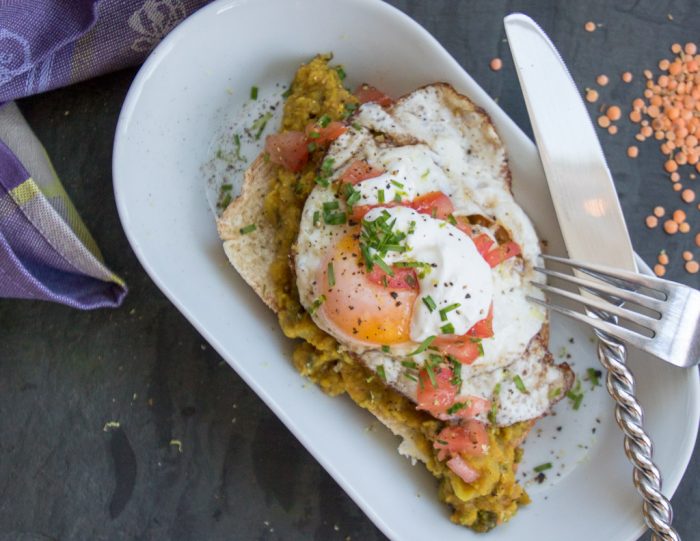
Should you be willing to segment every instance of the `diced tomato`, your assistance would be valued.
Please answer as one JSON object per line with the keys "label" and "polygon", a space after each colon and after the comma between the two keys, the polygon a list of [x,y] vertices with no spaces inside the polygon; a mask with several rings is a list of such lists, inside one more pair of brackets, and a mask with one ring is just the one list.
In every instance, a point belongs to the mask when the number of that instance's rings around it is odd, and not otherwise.
{"label": "diced tomato", "polygon": [[454,211],[454,207],[449,197],[441,192],[432,192],[418,197],[406,205],[421,213],[426,214],[439,219],[445,220]]}
{"label": "diced tomato", "polygon": [[297,172],[301,170],[307,162],[309,156],[306,137],[304,133],[295,131],[289,131],[267,136],[265,146],[265,150],[268,154],[271,162],[281,166],[293,172]]}
{"label": "diced tomato", "polygon": [[480,321],[475,324],[466,334],[469,336],[477,338],[489,338],[494,336],[493,327],[493,304],[491,304],[487,317]]}
{"label": "diced tomato", "polygon": [[456,227],[469,236],[472,237],[473,233],[473,230],[466,216],[455,216],[456,225],[454,226]]}
{"label": "diced tomato", "polygon": [[518,255],[521,253],[521,249],[519,245],[512,240],[489,251],[484,257],[487,262],[492,268],[510,258]]}
{"label": "diced tomato", "polygon": [[374,284],[383,285],[389,289],[408,290],[419,290],[418,280],[414,268],[392,267],[393,276],[390,276],[381,269],[378,265],[374,265],[372,271],[367,274],[368,280]]}
{"label": "diced tomato", "polygon": [[474,338],[467,335],[463,336],[449,335],[438,336],[434,341],[433,344],[441,353],[452,356],[461,363],[469,365],[481,356],[481,350],[479,339]]}
{"label": "diced tomato", "polygon": [[465,419],[472,419],[481,414],[488,413],[491,408],[491,402],[488,400],[482,397],[471,395],[466,397],[458,396],[454,400],[465,404],[464,407],[460,409],[454,414]]}
{"label": "diced tomato", "polygon": [[452,383],[453,374],[451,369],[447,366],[433,367],[433,373],[435,381],[434,386],[427,369],[422,369],[419,373],[419,381],[417,393],[417,409],[425,410],[437,417],[446,413],[447,409],[453,405],[458,391],[458,387]]}
{"label": "diced tomato", "polygon": [[341,179],[344,183],[349,183],[354,185],[364,180],[376,177],[385,172],[381,169],[374,167],[364,160],[357,160],[350,165],[343,173]]}
{"label": "diced tomato", "polygon": [[393,104],[393,100],[387,95],[373,86],[368,84],[361,84],[355,92],[355,95],[361,103],[374,102],[383,107],[389,106]]}
{"label": "diced tomato", "polygon": [[373,209],[379,207],[386,208],[390,208],[394,207],[399,204],[395,202],[389,202],[379,205],[355,205],[352,210],[351,220],[357,222],[361,221],[368,212]]}
{"label": "diced tomato", "polygon": [[327,126],[323,127],[315,123],[311,124],[306,127],[306,135],[308,139],[307,143],[313,142],[319,145],[324,145],[331,142],[347,131],[347,126],[341,122],[337,121],[332,121]]}
{"label": "diced tomato", "polygon": [[484,233],[471,237],[478,251],[485,259],[491,247],[495,242],[489,235]]}
{"label": "diced tomato", "polygon": [[475,456],[482,455],[487,451],[489,440],[485,424],[475,420],[467,420],[463,424],[456,426],[449,426],[443,429],[438,435],[433,445],[435,449],[439,449],[438,459],[442,460],[449,455],[454,456],[460,453],[470,456]]}
{"label": "diced tomato", "polygon": [[480,475],[477,471],[473,469],[458,455],[453,457],[446,463],[449,469],[453,471],[458,476],[466,483],[471,483],[477,480]]}

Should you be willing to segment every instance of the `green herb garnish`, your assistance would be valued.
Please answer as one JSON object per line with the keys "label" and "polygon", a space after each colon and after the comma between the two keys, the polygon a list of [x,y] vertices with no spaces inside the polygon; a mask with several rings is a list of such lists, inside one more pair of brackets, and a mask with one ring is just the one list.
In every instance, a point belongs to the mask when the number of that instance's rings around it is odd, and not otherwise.
{"label": "green herb garnish", "polygon": [[411,353],[407,355],[411,356],[424,352],[432,343],[436,338],[436,336],[432,335],[423,340],[416,350]]}
{"label": "green herb garnish", "polygon": [[335,284],[335,277],[333,263],[329,262],[327,266],[327,274],[329,287],[333,287]]}
{"label": "green herb garnish", "polygon": [[455,330],[453,325],[450,321],[448,323],[440,327],[441,333],[444,334],[454,334]]}
{"label": "green herb garnish", "polygon": [[457,402],[447,409],[447,413],[451,415],[455,414],[456,413],[460,410],[467,406],[466,405],[466,404],[462,402]]}
{"label": "green herb garnish", "polygon": [[318,121],[318,125],[322,128],[326,128],[331,121],[331,117],[329,115],[325,114],[323,115],[322,115]]}
{"label": "green herb garnish", "polygon": [[382,380],[386,382],[386,377],[385,370],[383,365],[378,365],[376,369],[376,372]]}
{"label": "green herb garnish", "polygon": [[533,469],[536,473],[540,473],[544,471],[548,470],[552,468],[552,463],[544,463],[533,468]]}
{"label": "green herb garnish", "polygon": [[252,86],[250,92],[250,98],[253,100],[257,100],[258,94],[258,87],[256,86]]}
{"label": "green herb garnish", "polygon": [[315,226],[319,224],[320,218],[320,211],[315,211],[313,215],[313,225]]}
{"label": "green herb garnish", "polygon": [[424,303],[431,313],[435,310],[436,306],[436,304],[432,298],[432,297],[428,295],[429,296],[422,297],[422,302]]}
{"label": "green herb garnish", "polygon": [[310,152],[308,153],[313,153],[317,148],[317,147],[316,143],[312,141],[313,142],[308,143],[307,148],[307,150]]}
{"label": "green herb garnish", "polygon": [[529,394],[529,392],[525,386],[520,375],[516,375],[513,377],[513,381],[516,387],[521,393],[525,394]]}
{"label": "green herb garnish", "polygon": [[250,224],[240,228],[239,232],[242,234],[248,234],[256,230],[256,224]]}
{"label": "green herb garnish", "polygon": [[381,348],[382,352],[388,353],[389,351],[390,353],[390,347],[387,345],[382,345]]}
{"label": "green herb garnish", "polygon": [[335,67],[335,69],[336,71],[340,80],[342,81],[345,79],[346,75],[346,73],[341,65],[339,65]]}
{"label": "green herb garnish", "polygon": [[378,192],[378,202],[380,203],[384,203],[385,201],[385,193],[383,189],[379,189]]}
{"label": "green herb garnish", "polygon": [[321,296],[314,300],[311,307],[310,312],[312,316],[318,308],[324,303],[326,299],[325,295],[321,295]]}
{"label": "green herb garnish", "polygon": [[441,320],[442,321],[447,321],[447,314],[451,311],[455,310],[461,306],[461,304],[459,303],[455,303],[453,304],[446,306],[448,307],[442,308],[439,312]]}
{"label": "green herb garnish", "polygon": [[602,377],[602,372],[593,368],[587,368],[587,375],[584,379],[591,382],[591,390],[600,385],[601,385],[600,380],[601,375]]}
{"label": "green herb garnish", "polygon": [[267,112],[256,119],[251,126],[251,129],[256,132],[254,136],[255,140],[259,140],[266,126],[268,121],[272,118],[273,114],[271,112]]}

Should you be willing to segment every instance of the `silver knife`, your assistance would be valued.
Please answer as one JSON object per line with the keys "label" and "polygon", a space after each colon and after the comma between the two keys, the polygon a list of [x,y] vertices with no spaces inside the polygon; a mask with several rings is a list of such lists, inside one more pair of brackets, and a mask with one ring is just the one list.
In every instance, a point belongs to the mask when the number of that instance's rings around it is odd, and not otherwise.
{"label": "silver knife", "polygon": [[[572,78],[558,52],[547,36],[533,20],[525,15],[516,13],[506,17],[504,21],[507,36],[557,216],[569,256],[574,259],[632,271],[637,271],[632,247],[615,188],[590,116]],[[655,534],[656,540],[681,541],[672,525],[672,510],[669,502],[661,493],[661,478],[658,468],[653,464],[651,440],[643,428],[642,410],[634,395],[634,379],[626,364],[625,345],[598,331],[598,357],[607,371],[607,389],[616,402],[616,419],[625,435],[625,451],[634,467],[633,481],[643,498],[643,511],[646,524]],[[597,317],[609,317],[598,313]]]}

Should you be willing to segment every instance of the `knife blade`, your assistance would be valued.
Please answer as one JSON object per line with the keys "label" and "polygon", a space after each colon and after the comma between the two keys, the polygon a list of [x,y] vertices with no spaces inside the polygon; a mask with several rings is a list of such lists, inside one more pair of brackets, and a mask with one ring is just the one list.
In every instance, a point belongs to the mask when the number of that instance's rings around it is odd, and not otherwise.
{"label": "knife blade", "polygon": [[637,271],[632,246],[614,185],[601,147],[585,105],[559,53],[544,32],[527,15],[513,14],[505,18],[505,28],[549,187],[566,246],[571,258],[632,271]]}
{"label": "knife blade", "polygon": [[[536,23],[523,14],[512,14],[504,19],[505,28],[556,213],[569,256],[576,259],[632,271],[637,270],[633,251],[615,188],[593,125],[572,78],[554,45]],[[607,390],[616,402],[616,419],[625,436],[625,451],[634,468],[633,482],[643,499],[643,513],[646,524],[654,533],[653,540],[680,541],[680,537],[671,525],[673,514],[670,503],[661,492],[661,474],[652,461],[652,442],[644,430],[642,410],[634,395],[634,379],[626,364],[626,347],[603,332],[595,331],[598,338],[597,356],[608,372]],[[596,317],[612,319],[607,313],[595,312]]]}

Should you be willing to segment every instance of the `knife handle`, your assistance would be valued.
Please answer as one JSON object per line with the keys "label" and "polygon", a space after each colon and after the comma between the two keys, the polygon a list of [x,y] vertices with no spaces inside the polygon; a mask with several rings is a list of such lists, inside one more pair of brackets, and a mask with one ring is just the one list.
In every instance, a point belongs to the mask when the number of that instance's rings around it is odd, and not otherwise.
{"label": "knife handle", "polygon": [[643,513],[645,522],[653,533],[653,541],[680,541],[680,536],[672,526],[673,514],[670,502],[661,492],[661,475],[652,458],[652,441],[643,428],[643,411],[635,396],[635,387],[634,378],[626,363],[627,355],[625,346],[621,343],[602,332],[595,331],[598,338],[598,358],[607,371],[606,385],[609,393],[616,403],[615,416],[618,424],[624,434],[624,446],[626,455],[634,467],[633,478],[635,486],[643,499]]}

